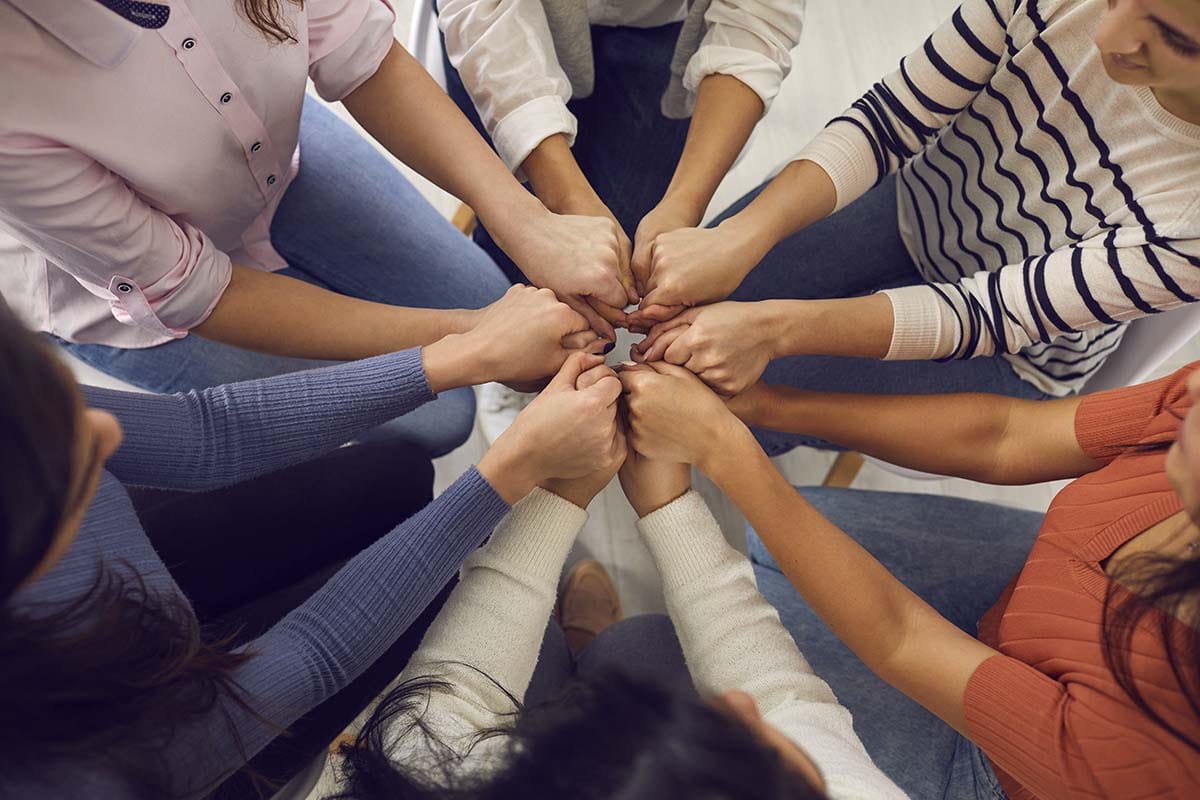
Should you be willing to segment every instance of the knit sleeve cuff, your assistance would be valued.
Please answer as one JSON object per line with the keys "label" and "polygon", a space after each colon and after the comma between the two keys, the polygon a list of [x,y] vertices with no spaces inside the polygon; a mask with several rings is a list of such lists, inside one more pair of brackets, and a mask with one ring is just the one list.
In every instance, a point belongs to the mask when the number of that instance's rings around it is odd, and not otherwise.
{"label": "knit sleeve cuff", "polygon": [[795,161],[808,160],[820,166],[829,176],[834,184],[836,192],[835,212],[848,205],[871,189],[880,178],[878,165],[870,141],[853,125],[840,121],[833,121],[794,157]]}
{"label": "knit sleeve cuff", "polygon": [[[1186,401],[1186,382],[1196,365],[1190,365],[1168,376],[1143,384],[1098,392],[1085,396],[1076,410],[1075,421],[1076,438],[1084,452],[1091,458],[1101,461],[1110,461],[1130,446],[1140,444],[1151,432],[1151,422],[1168,406],[1178,405],[1180,400]],[[1177,414],[1181,416],[1186,413],[1186,408],[1179,408]],[[1174,436],[1173,424],[1169,433]]]}
{"label": "knit sleeve cuff", "polygon": [[693,490],[639,520],[638,527],[658,567],[665,586],[685,584],[721,565],[730,550],[717,522],[700,494]]}
{"label": "knit sleeve cuff", "polygon": [[957,352],[961,338],[959,317],[950,306],[928,285],[914,285],[881,291],[891,301],[893,313],[893,334],[885,360],[930,360],[948,357]]}
{"label": "knit sleeve cuff", "polygon": [[[483,558],[498,559],[508,565],[519,567],[522,574],[550,583],[556,583],[575,539],[588,517],[587,512],[555,494],[536,487],[528,496],[515,505],[479,556]],[[469,568],[477,559],[473,555],[464,568]]]}

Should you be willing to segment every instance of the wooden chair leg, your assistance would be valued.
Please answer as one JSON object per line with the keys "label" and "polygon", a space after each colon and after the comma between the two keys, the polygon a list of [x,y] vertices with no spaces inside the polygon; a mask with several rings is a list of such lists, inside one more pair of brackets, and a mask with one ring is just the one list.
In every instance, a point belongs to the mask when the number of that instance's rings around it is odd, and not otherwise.
{"label": "wooden chair leg", "polygon": [[844,451],[839,453],[829,470],[822,484],[826,487],[841,488],[849,488],[857,476],[865,461],[861,454],[851,451]]}
{"label": "wooden chair leg", "polygon": [[454,227],[461,231],[465,236],[471,236],[477,223],[477,219],[473,210],[465,204],[460,203],[451,220]]}

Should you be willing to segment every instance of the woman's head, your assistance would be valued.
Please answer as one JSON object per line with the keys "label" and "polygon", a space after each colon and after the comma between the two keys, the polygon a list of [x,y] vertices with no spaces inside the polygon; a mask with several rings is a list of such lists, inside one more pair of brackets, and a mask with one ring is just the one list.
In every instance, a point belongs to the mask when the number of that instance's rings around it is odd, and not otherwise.
{"label": "woman's head", "polygon": [[1162,102],[1175,112],[1200,109],[1200,0],[1109,0],[1108,8],[1095,35],[1095,41],[1101,52],[1106,71],[1113,80],[1121,84],[1152,87]]}
{"label": "woman's head", "polygon": [[478,800],[525,800],[529,798],[569,797],[575,800],[655,800],[686,797],[692,800],[812,800],[825,797],[814,767],[796,746],[760,719],[749,696],[732,692],[714,701],[701,700],[690,688],[669,687],[609,669],[572,683],[555,701],[521,711],[511,727],[480,733],[480,740],[504,735],[504,759],[499,771],[478,777],[456,775],[452,759],[442,775],[410,774],[402,761],[389,758],[399,741],[423,729],[411,715],[420,713],[425,693],[438,688],[436,682],[422,681],[399,686],[376,710],[353,746],[344,749],[346,782],[342,800],[455,800],[469,797]]}
{"label": "woman's head", "polygon": [[102,464],[118,445],[122,434],[116,420],[107,413],[85,408],[74,382],[44,339],[24,328],[0,302],[0,477],[0,601],[6,601],[18,587],[45,571],[61,556],[73,539],[95,489]]}
{"label": "woman's head", "polygon": [[169,797],[169,776],[157,760],[158,746],[184,720],[211,711],[222,694],[238,695],[230,674],[249,657],[206,642],[183,597],[157,595],[129,570],[119,573],[102,565],[89,589],[55,607],[27,607],[13,595],[53,566],[73,542],[97,486],[102,465],[120,443],[121,429],[111,414],[84,408],[82,395],[44,338],[25,329],[0,301],[0,795],[6,795],[10,782],[28,776],[32,765],[47,771],[62,763],[76,767],[98,765],[123,775],[133,797]]}

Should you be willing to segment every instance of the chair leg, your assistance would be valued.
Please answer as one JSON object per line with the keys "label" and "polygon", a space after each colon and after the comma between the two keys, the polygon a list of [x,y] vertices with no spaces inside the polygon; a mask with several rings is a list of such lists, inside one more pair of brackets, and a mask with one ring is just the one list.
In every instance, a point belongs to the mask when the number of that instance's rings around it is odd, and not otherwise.
{"label": "chair leg", "polygon": [[475,228],[477,221],[475,213],[470,207],[463,203],[460,203],[451,220],[454,227],[461,231],[464,235],[471,236]]}
{"label": "chair leg", "polygon": [[841,488],[849,488],[857,476],[865,461],[861,454],[851,451],[844,451],[839,453],[830,468],[822,484],[826,487]]}

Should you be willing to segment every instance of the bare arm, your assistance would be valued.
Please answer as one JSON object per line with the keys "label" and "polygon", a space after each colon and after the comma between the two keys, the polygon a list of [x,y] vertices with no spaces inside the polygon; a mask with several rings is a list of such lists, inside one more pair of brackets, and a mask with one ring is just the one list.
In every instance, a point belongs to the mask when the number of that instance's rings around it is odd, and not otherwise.
{"label": "bare arm", "polygon": [[545,212],[540,204],[526,193],[509,171],[478,134],[455,104],[411,55],[396,42],[373,76],[343,100],[344,105],[367,132],[399,159],[440,187],[469,205],[504,247],[507,233],[525,217]]}
{"label": "bare arm", "polygon": [[1022,484],[1077,477],[1100,466],[1084,453],[1075,435],[1074,418],[1081,398],[1041,401],[1021,400],[999,395],[972,393],[928,395],[882,395],[812,392],[760,383],[729,401],[730,409],[746,423],[770,429],[812,435],[904,467],[997,484]]}
{"label": "bare arm", "polygon": [[969,735],[963,704],[965,688],[976,667],[997,652],[960,630],[900,582],[865,549],[818,513],[776,470],[745,427],[741,427],[715,447],[701,468],[737,505],[772,554],[780,568],[820,618],[874,672],[965,735]]}
{"label": "bare arm", "polygon": [[452,333],[468,330],[474,311],[395,307],[344,296],[287,276],[234,265],[230,283],[206,321],[192,330],[203,337],[246,349],[293,357],[336,360],[352,360],[428,344]]}

